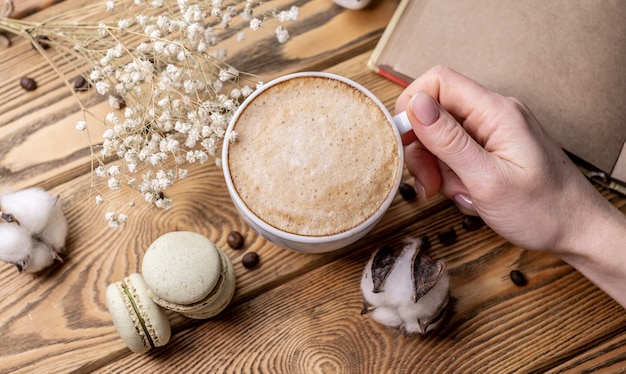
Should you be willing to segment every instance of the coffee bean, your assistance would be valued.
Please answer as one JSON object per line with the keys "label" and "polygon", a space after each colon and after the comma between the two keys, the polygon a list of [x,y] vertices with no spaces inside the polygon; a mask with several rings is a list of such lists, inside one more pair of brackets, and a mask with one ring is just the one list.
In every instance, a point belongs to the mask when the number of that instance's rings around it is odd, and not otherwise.
{"label": "coffee bean", "polygon": [[35,80],[31,78],[27,77],[24,77],[20,79],[20,85],[24,90],[28,91],[32,91],[36,89],[37,88],[37,84]]}
{"label": "coffee bean", "polygon": [[407,201],[409,201],[413,200],[417,198],[417,194],[415,188],[409,184],[405,183],[400,183],[399,188],[399,192],[403,199]]}
{"label": "coffee bean", "polygon": [[78,92],[79,91],[86,91],[88,90],[90,85],[88,80],[84,77],[84,76],[80,75],[75,78],[74,83],[74,90]]}
{"label": "coffee bean", "polygon": [[231,248],[236,249],[240,249],[242,248],[244,243],[244,239],[242,235],[238,232],[236,231],[231,231],[227,237],[227,243]]}
{"label": "coffee bean", "polygon": [[450,227],[449,229],[442,231],[438,233],[438,238],[442,245],[450,245],[456,242],[457,238],[456,232],[455,232],[454,228]]}
{"label": "coffee bean", "polygon": [[512,282],[517,286],[521,287],[526,285],[527,281],[524,275],[521,271],[517,270],[512,270],[509,275]]}
{"label": "coffee bean", "polygon": [[244,255],[242,259],[242,263],[245,268],[251,269],[257,266],[260,260],[258,254],[255,252],[249,252]]}
{"label": "coffee bean", "polygon": [[484,223],[484,222],[480,217],[474,216],[466,216],[462,222],[462,227],[467,231],[474,231],[478,230],[483,227]]}

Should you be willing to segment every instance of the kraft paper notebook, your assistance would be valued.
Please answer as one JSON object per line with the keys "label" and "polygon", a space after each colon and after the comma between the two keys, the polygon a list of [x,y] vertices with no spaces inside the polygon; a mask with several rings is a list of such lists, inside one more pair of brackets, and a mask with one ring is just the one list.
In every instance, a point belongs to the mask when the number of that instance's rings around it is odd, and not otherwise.
{"label": "kraft paper notebook", "polygon": [[396,12],[369,61],[370,68],[388,78],[405,85],[434,65],[447,65],[502,94],[519,98],[528,105],[546,129],[584,168],[587,174],[626,194],[626,1],[594,0],[525,0],[513,1],[487,0],[402,0]]}

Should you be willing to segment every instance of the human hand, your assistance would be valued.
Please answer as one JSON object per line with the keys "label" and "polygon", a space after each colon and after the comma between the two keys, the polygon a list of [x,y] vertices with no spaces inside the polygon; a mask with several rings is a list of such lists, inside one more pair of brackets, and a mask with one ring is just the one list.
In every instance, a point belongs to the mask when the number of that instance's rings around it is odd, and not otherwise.
{"label": "human hand", "polygon": [[490,91],[468,78],[448,68],[435,67],[409,85],[396,101],[396,112],[406,111],[414,131],[404,135],[406,165],[416,180],[416,186],[422,198],[427,198],[439,192],[455,201],[464,214],[478,214],[492,229],[515,244],[528,249],[549,249],[556,252],[569,250],[580,226],[590,219],[586,215],[598,205],[607,206],[606,202],[582,175],[557,144],[548,136],[528,109],[517,100]]}

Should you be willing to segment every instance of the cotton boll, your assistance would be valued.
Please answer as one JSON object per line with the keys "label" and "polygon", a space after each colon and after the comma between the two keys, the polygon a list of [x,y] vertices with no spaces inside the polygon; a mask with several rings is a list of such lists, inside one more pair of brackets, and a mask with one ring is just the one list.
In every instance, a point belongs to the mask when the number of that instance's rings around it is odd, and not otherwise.
{"label": "cotton boll", "polygon": [[386,305],[397,307],[406,304],[407,300],[411,300],[413,293],[414,284],[411,276],[412,262],[411,260],[416,253],[417,249],[416,246],[410,245],[406,245],[397,259],[393,270],[389,275],[385,283],[384,294],[386,298]]}
{"label": "cotton boll", "polygon": [[31,252],[30,261],[26,265],[23,270],[29,273],[35,273],[40,271],[48,267],[53,264],[55,260],[62,262],[62,260],[55,251],[51,248],[45,243],[38,240],[34,240]]}
{"label": "cotton boll", "polygon": [[19,270],[31,273],[38,272],[51,265],[55,261],[62,261],[58,254],[64,247],[68,229],[68,225],[58,198],[50,195],[42,189],[35,187],[0,195],[0,237],[2,241],[0,245],[0,260],[15,264]]}
{"label": "cotton boll", "polygon": [[53,207],[52,207],[48,222],[40,234],[40,239],[53,249],[58,253],[61,253],[65,245],[68,229],[68,224],[60,202],[57,198]]}
{"label": "cotton boll", "polygon": [[449,296],[449,275],[442,260],[434,261],[419,252],[421,247],[428,245],[419,239],[412,239],[402,249],[396,249],[389,247],[384,247],[375,252],[367,264],[361,279],[361,288],[364,300],[363,314],[367,313],[377,322],[387,326],[396,327],[408,334],[417,333],[425,334],[429,331],[437,328],[443,319],[447,307]]}
{"label": "cotton boll", "polygon": [[391,327],[396,327],[402,324],[403,321],[395,309],[391,308],[382,307],[378,307],[369,313],[370,317],[380,324]]}
{"label": "cotton boll", "polygon": [[367,313],[366,309],[371,305],[382,305],[386,303],[386,294],[379,292],[375,292],[374,288],[372,272],[371,270],[374,256],[372,256],[366,265],[365,270],[361,279],[360,287],[363,295],[364,301],[364,308],[363,313]]}
{"label": "cotton boll", "polygon": [[37,187],[26,189],[5,194],[0,197],[0,208],[3,212],[12,214],[18,221],[21,226],[31,235],[39,234],[44,228],[48,222],[52,209],[56,203],[56,198],[50,195],[42,189]]}
{"label": "cotton boll", "polygon": [[22,227],[14,223],[0,223],[0,260],[16,265],[20,272],[27,266],[31,256],[32,240],[31,238]]}

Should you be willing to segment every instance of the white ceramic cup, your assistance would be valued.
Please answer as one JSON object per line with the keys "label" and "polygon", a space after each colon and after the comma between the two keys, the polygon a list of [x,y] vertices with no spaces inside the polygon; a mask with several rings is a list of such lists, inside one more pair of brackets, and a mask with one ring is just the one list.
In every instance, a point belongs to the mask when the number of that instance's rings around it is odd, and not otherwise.
{"label": "white ceramic cup", "polygon": [[[394,198],[402,177],[402,172],[397,173],[397,178],[395,182],[393,192],[389,194],[378,210],[366,220],[352,229],[328,236],[314,236],[300,235],[280,230],[264,221],[251,211],[239,195],[232,181],[229,166],[229,141],[224,141],[222,151],[222,165],[229,194],[235,206],[239,213],[249,226],[267,240],[279,246],[301,252],[310,253],[323,253],[339,249],[348,246],[364,236],[380,221]],[[401,134],[411,130],[411,126],[404,112],[392,117],[380,100],[373,95],[370,91],[361,85],[347,78],[333,74],[321,72],[301,72],[287,75],[277,78],[267,83],[258,89],[243,102],[233,116],[226,131],[227,140],[241,114],[246,109],[249,103],[257,97],[265,92],[269,87],[293,78],[310,76],[332,78],[345,83],[357,89],[372,99],[392,124],[396,139],[398,159],[398,170],[402,170],[404,160],[402,147]]]}

